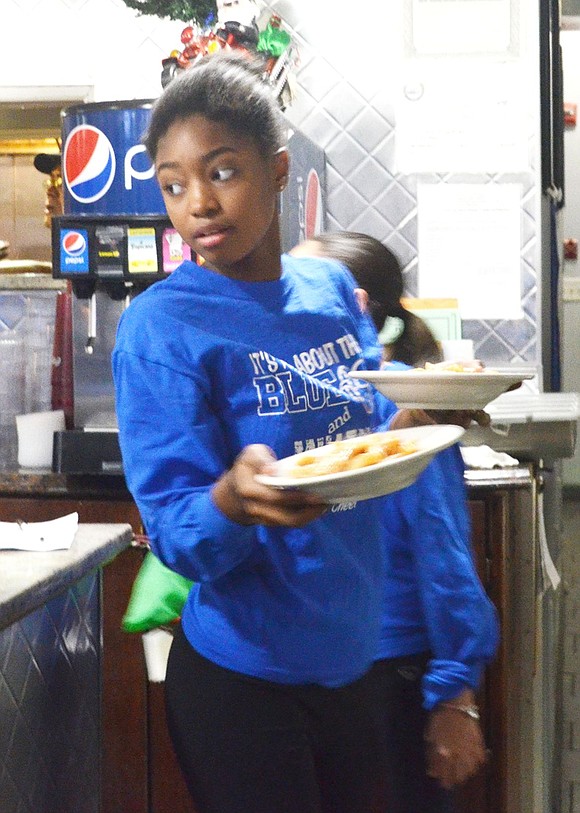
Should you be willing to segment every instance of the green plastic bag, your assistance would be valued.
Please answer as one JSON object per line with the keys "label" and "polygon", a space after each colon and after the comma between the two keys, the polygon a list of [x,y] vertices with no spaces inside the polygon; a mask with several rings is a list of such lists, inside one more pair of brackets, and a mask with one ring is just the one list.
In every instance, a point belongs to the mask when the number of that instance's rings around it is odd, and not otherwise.
{"label": "green plastic bag", "polygon": [[193,582],[167,568],[152,552],[148,550],[133,584],[128,605],[122,620],[122,629],[128,632],[143,632],[178,621]]}

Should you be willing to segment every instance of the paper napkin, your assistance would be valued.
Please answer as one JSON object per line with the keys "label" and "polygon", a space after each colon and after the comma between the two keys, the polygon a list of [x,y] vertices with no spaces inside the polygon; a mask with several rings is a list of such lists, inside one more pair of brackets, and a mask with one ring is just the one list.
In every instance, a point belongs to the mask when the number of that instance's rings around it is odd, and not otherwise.
{"label": "paper napkin", "polygon": [[519,465],[519,461],[506,453],[498,452],[486,445],[478,446],[461,446],[461,452],[464,462],[469,468],[480,469],[491,469],[497,467],[511,467]]}
{"label": "paper napkin", "polygon": [[23,521],[15,522],[0,522],[0,550],[5,549],[48,552],[49,551],[70,549],[78,526],[78,513],[74,513],[49,521],[29,523]]}

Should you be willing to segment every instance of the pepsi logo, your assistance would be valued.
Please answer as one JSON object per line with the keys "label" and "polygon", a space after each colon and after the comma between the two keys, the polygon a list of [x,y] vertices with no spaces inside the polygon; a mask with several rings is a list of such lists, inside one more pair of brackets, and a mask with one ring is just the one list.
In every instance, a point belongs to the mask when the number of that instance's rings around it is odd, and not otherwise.
{"label": "pepsi logo", "polygon": [[75,257],[82,255],[86,247],[86,240],[83,234],[77,231],[69,231],[64,236],[62,242],[62,247],[64,251],[68,256]]}
{"label": "pepsi logo", "polygon": [[115,154],[110,141],[102,131],[92,125],[82,124],[71,130],[66,141],[63,152],[63,174],[67,190],[76,201],[86,204],[95,202],[104,196],[113,182],[116,168]]}

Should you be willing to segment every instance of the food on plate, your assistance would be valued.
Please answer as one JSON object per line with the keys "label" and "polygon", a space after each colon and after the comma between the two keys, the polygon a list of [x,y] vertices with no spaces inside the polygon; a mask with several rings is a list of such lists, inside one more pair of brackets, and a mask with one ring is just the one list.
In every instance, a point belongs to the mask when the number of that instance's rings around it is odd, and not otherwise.
{"label": "food on plate", "polygon": [[[425,425],[396,430],[381,431],[338,441],[280,459],[268,466],[269,474],[256,474],[256,480],[261,484],[278,489],[314,493],[317,497],[330,504],[351,502],[379,497],[407,487],[414,481],[438,451],[457,442],[465,430],[459,426],[449,425]],[[345,450],[349,452],[341,457],[340,452]]]}
{"label": "food on plate", "polygon": [[392,459],[419,451],[416,442],[397,438],[386,438],[383,434],[376,437],[369,435],[355,440],[336,441],[311,452],[304,452],[296,456],[291,467],[287,472],[289,476],[298,478],[315,477],[360,469],[382,462],[387,458]]}
{"label": "food on plate", "polygon": [[484,372],[488,373],[496,371],[488,369],[480,360],[469,360],[467,361],[445,361],[437,363],[426,362],[424,367],[414,368],[421,371],[442,372],[473,373],[480,373]]}

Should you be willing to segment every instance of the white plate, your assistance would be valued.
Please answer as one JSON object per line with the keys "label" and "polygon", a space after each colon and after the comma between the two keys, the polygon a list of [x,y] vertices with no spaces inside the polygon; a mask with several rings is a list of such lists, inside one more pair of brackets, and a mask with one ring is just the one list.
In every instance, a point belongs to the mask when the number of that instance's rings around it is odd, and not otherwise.
{"label": "white plate", "polygon": [[[281,459],[276,464],[279,474],[273,475],[257,475],[257,481],[272,487],[287,490],[301,490],[316,494],[329,503],[363,500],[385,495],[411,485],[437,452],[456,443],[465,431],[461,427],[449,425],[431,425],[390,431],[376,434],[388,438],[396,438],[413,441],[418,445],[418,451],[400,457],[388,458],[381,462],[360,469],[315,477],[295,478],[286,473],[295,465],[296,459],[305,453]],[[306,454],[322,454],[325,447],[321,447]],[[359,437],[353,439],[353,443],[360,441]]]}
{"label": "white plate", "polygon": [[415,408],[449,410],[473,410],[484,409],[487,404],[506,391],[513,385],[534,377],[534,373],[510,372],[480,372],[464,373],[445,371],[437,372],[412,370],[401,371],[353,371],[348,374],[352,377],[366,381],[396,404],[400,408]]}

